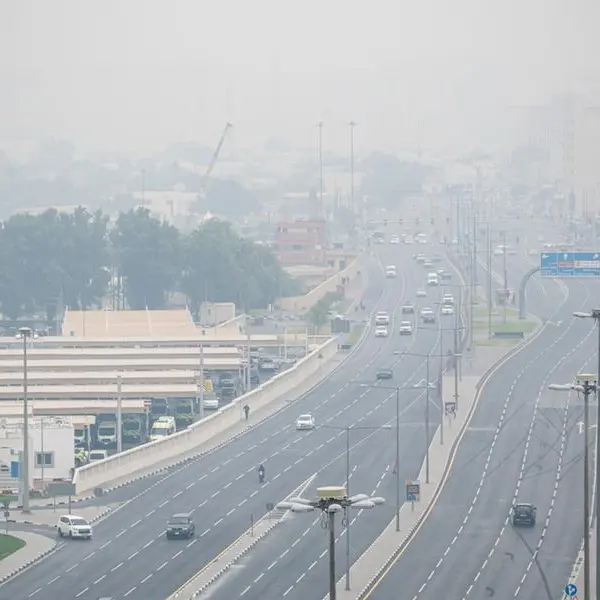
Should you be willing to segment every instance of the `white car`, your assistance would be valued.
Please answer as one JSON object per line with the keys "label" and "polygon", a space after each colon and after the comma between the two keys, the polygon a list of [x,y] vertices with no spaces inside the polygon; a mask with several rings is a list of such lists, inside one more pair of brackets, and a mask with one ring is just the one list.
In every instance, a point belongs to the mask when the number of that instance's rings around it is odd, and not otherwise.
{"label": "white car", "polygon": [[206,397],[203,399],[203,403],[204,409],[209,410],[215,410],[219,409],[219,401],[218,397],[214,396],[215,397],[211,396],[210,397]]}
{"label": "white car", "polygon": [[442,299],[442,304],[449,305],[454,305],[455,301],[453,296],[451,295],[453,294],[444,294],[443,298]]}
{"label": "white car", "polygon": [[443,305],[441,309],[441,315],[444,316],[450,316],[454,314],[454,311],[453,306],[449,305]]}
{"label": "white car", "polygon": [[314,417],[310,414],[303,414],[298,417],[296,421],[296,430],[311,430],[315,428],[315,422]]}
{"label": "white car", "polygon": [[61,537],[77,538],[81,538],[89,540],[92,538],[92,528],[88,521],[82,517],[70,514],[71,515],[65,515],[60,517],[57,526],[58,535]]}
{"label": "white car", "polygon": [[493,254],[496,256],[503,256],[504,254],[504,249],[500,247],[496,247],[498,248],[494,249]]}
{"label": "white car", "polygon": [[419,298],[426,297],[427,295],[426,291],[423,289],[418,289],[416,293],[416,296]]}
{"label": "white car", "polygon": [[375,330],[375,337],[387,337],[388,335],[388,328],[385,326],[377,326]]}
{"label": "white car", "polygon": [[400,335],[412,335],[413,329],[412,325],[410,321],[402,321],[400,324],[399,331]]}
{"label": "white car", "polygon": [[397,236],[392,236],[390,240],[390,244],[397,245],[401,242]]}

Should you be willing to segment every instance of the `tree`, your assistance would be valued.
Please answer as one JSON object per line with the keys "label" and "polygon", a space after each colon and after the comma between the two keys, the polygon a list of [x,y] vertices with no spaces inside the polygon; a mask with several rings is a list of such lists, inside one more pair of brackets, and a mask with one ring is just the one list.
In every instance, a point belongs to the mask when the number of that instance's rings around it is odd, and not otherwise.
{"label": "tree", "polygon": [[125,279],[125,292],[129,306],[134,309],[148,308],[153,309],[164,308],[170,291],[174,289],[179,276],[180,239],[178,230],[169,224],[152,218],[149,211],[142,208],[119,214],[114,230],[111,235],[115,256],[115,261],[120,273]]}

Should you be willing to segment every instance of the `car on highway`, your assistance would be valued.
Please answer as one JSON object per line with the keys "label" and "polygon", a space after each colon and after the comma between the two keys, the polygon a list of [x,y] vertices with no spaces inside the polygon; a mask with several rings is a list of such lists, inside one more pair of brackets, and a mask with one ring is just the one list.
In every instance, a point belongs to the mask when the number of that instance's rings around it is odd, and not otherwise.
{"label": "car on highway", "polygon": [[433,261],[429,259],[428,259],[423,262],[423,266],[426,268],[432,268],[433,266]]}
{"label": "car on highway", "polygon": [[529,503],[518,503],[513,507],[512,516],[512,522],[513,526],[521,526],[521,525],[533,527],[536,523],[536,507]]}
{"label": "car on highway", "polygon": [[426,297],[427,295],[426,290],[424,289],[418,289],[416,292],[416,296],[419,298]]}
{"label": "car on highway", "polygon": [[430,286],[438,286],[439,284],[439,278],[438,274],[434,272],[430,272],[427,276],[427,285]]}
{"label": "car on highway", "polygon": [[217,395],[213,393],[214,394],[208,394],[204,396],[203,401],[203,405],[205,410],[219,410],[219,399]]}
{"label": "car on highway", "polygon": [[442,300],[442,304],[446,305],[450,305],[452,306],[456,303],[455,302],[453,295],[449,293],[445,293],[443,296]]}
{"label": "car on highway", "polygon": [[400,240],[398,236],[392,236],[390,239],[390,244],[394,245],[398,245],[400,242]]}
{"label": "car on highway", "polygon": [[195,525],[191,513],[176,513],[168,521],[166,531],[166,539],[172,539],[181,538],[188,539],[194,536],[195,532]]}
{"label": "car on highway", "polygon": [[442,305],[441,310],[441,315],[444,316],[452,316],[454,313],[454,309],[452,305]]}
{"label": "car on highway", "polygon": [[375,330],[375,337],[387,337],[388,335],[388,330],[387,326],[377,326]]}
{"label": "car on highway", "polygon": [[437,270],[437,273],[440,278],[444,281],[449,280],[453,277],[452,276],[450,272],[442,268]]}
{"label": "car on highway", "polygon": [[393,379],[393,371],[390,369],[381,369],[377,371],[376,375],[376,379],[378,380],[382,380]]}
{"label": "car on highway", "polygon": [[387,265],[385,269],[385,274],[386,278],[391,279],[389,278],[394,278],[397,276],[396,267],[393,265]]}
{"label": "car on highway", "polygon": [[415,255],[415,260],[419,263],[424,263],[426,259],[426,257],[424,254],[420,253]]}
{"label": "car on highway", "polygon": [[413,327],[410,321],[402,321],[400,324],[399,330],[399,334],[402,335],[412,335],[413,329]]}
{"label": "car on highway", "polygon": [[308,414],[303,414],[298,417],[296,421],[296,430],[311,430],[315,428],[315,420],[312,415],[307,413]]}
{"label": "car on highway", "polygon": [[72,514],[61,516],[58,521],[57,528],[59,537],[68,537],[73,539],[77,538],[91,540],[92,538],[92,527],[88,521],[82,517]]}
{"label": "car on highway", "polygon": [[402,314],[414,314],[414,310],[415,310],[414,306],[412,302],[406,302],[402,307]]}
{"label": "car on highway", "polygon": [[421,311],[421,318],[424,323],[435,323],[436,321],[435,315],[434,311],[430,308],[423,308]]}
{"label": "car on highway", "polygon": [[384,325],[388,325],[390,321],[390,317],[388,313],[385,311],[380,311],[376,313],[375,320],[375,324],[379,326]]}

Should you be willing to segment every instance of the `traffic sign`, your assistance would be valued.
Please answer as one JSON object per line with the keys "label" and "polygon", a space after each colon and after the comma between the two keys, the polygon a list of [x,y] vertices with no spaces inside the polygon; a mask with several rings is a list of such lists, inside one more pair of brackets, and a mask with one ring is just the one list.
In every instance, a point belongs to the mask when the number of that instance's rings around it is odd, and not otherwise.
{"label": "traffic sign", "polygon": [[419,502],[420,498],[420,482],[408,481],[406,483],[406,502]]}
{"label": "traffic sign", "polygon": [[575,597],[577,593],[578,590],[576,585],[572,583],[571,583],[566,586],[564,591],[567,596],[571,598]]}
{"label": "traffic sign", "polygon": [[540,273],[544,277],[585,278],[600,278],[600,253],[596,252],[543,252],[540,257]]}

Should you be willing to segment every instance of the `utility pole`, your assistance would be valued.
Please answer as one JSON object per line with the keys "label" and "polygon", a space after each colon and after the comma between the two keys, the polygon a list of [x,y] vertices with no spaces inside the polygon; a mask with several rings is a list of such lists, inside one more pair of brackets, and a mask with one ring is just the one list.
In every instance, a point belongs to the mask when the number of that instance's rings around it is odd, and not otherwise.
{"label": "utility pole", "polygon": [[[458,295],[457,310],[455,311],[455,315],[454,340],[453,338],[454,346],[454,395],[455,407],[458,412],[459,405],[459,388],[458,365],[458,332],[460,325],[461,297],[462,292],[461,288],[458,288]],[[442,420],[444,416],[444,408],[442,404]]]}
{"label": "utility pole", "polygon": [[323,199],[324,186],[323,175],[323,163],[322,142],[322,138],[323,122],[319,120],[318,125],[318,147],[319,169],[320,192],[319,199],[319,207],[318,216],[321,218],[325,218],[325,215]]}
{"label": "utility pole", "polygon": [[355,180],[354,143],[354,129],[357,124],[353,121],[349,121],[350,135],[350,174],[351,196],[351,210],[353,217],[353,235],[355,244],[356,246],[357,228],[357,221],[355,201]]}
{"label": "utility pole", "polygon": [[492,319],[493,303],[492,296],[493,292],[492,277],[492,252],[491,237],[490,224],[488,221],[487,228],[487,255],[486,260],[487,264],[488,302],[488,339],[492,339]]}
{"label": "utility pole", "polygon": [[507,267],[506,256],[507,252],[506,243],[506,230],[502,231],[503,247],[503,268],[504,290],[504,308],[503,323],[506,324],[507,322],[508,292]]}
{"label": "utility pole", "polygon": [[22,484],[22,513],[30,513],[29,463],[29,425],[28,402],[28,369],[27,354],[28,340],[33,336],[33,330],[28,327],[23,327],[18,330],[23,340],[23,445],[21,466]]}
{"label": "utility pole", "polygon": [[119,373],[117,376],[117,415],[116,413],[117,421],[116,425],[117,427],[116,435],[117,449],[117,453],[121,453],[123,449],[122,446],[122,430],[123,426],[122,421],[122,377]]}
{"label": "utility pole", "polygon": [[[426,439],[426,484],[429,484],[430,480],[430,472],[429,449],[430,442],[429,433],[429,422],[430,416],[429,412],[430,394],[429,389],[430,391],[429,376],[430,378],[429,365],[429,357],[427,357],[426,362],[426,398],[425,417]],[[442,415],[442,422],[443,420],[443,413]],[[398,467],[399,470],[399,464]]]}

